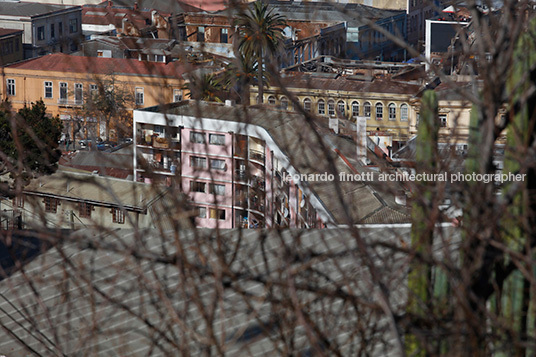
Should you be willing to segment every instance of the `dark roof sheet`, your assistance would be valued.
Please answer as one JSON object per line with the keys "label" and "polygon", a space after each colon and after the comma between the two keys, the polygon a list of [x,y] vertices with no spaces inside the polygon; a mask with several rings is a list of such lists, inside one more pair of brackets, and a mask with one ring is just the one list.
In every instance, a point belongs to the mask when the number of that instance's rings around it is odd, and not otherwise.
{"label": "dark roof sheet", "polygon": [[80,6],[65,5],[51,4],[27,2],[16,2],[2,1],[0,4],[0,14],[4,15],[13,16],[32,17],[69,9],[81,9]]}

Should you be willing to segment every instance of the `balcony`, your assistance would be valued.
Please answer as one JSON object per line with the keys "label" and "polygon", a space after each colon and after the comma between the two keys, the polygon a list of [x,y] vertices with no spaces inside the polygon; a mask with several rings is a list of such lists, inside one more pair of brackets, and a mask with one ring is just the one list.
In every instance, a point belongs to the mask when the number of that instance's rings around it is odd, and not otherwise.
{"label": "balcony", "polygon": [[265,156],[264,152],[259,151],[255,150],[249,150],[249,159],[252,160],[259,162],[261,162],[263,165],[265,161]]}
{"label": "balcony", "polygon": [[83,104],[83,100],[70,100],[65,98],[62,98],[58,99],[58,105],[68,107],[78,106],[82,106]]}
{"label": "balcony", "polygon": [[178,150],[179,148],[179,142],[174,140],[170,140],[166,138],[162,137],[149,136],[143,137],[145,136],[138,135],[136,138],[137,145],[146,146],[150,146],[154,148]]}

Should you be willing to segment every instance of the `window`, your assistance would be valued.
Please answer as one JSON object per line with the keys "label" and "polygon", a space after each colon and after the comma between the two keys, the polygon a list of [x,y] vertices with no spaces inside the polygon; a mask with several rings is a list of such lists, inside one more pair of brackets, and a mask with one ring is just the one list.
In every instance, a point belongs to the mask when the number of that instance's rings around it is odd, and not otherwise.
{"label": "window", "polygon": [[305,100],[304,98],[303,106],[305,111],[307,112],[311,112],[311,106],[312,102],[311,99],[307,98]]}
{"label": "window", "polygon": [[205,144],[206,142],[206,137],[204,133],[195,132],[191,131],[193,132],[190,132],[190,140],[192,143]]}
{"label": "window", "polygon": [[377,103],[375,107],[376,109],[376,120],[382,120],[383,118],[383,104],[381,103]]}
{"label": "window", "polygon": [[54,213],[56,213],[58,210],[58,199],[56,198],[49,197],[45,197],[45,212]]}
{"label": "window", "polygon": [[94,97],[98,94],[98,88],[96,84],[90,84],[89,88],[91,97],[93,98]]}
{"label": "window", "polygon": [[59,95],[60,103],[66,103],[67,101],[67,83],[63,82],[60,82],[60,88]]}
{"label": "window", "polygon": [[355,117],[359,116],[359,102],[355,101],[353,102],[352,103],[352,116]]}
{"label": "window", "polygon": [[285,97],[281,97],[280,101],[280,105],[281,109],[286,111],[287,109],[288,111],[288,99]]}
{"label": "window", "polygon": [[211,145],[215,145],[224,146],[225,144],[225,135],[217,134],[209,134],[209,142]]}
{"label": "window", "polygon": [[222,196],[225,196],[225,185],[223,184],[210,184],[209,186],[210,194]]}
{"label": "window", "polygon": [[72,33],[77,33],[78,31],[78,23],[77,19],[70,19],[69,22],[69,31],[72,35]]}
{"label": "window", "polygon": [[80,202],[79,205],[79,216],[82,218],[90,218],[91,216],[91,212],[93,209],[92,205],[88,203],[82,202]]}
{"label": "window", "polygon": [[52,82],[48,81],[46,81],[44,82],[45,92],[45,98],[53,98],[53,86]]}
{"label": "window", "polygon": [[197,42],[204,42],[205,40],[205,27],[199,26],[201,27],[197,27]]}
{"label": "window", "polygon": [[344,101],[339,101],[337,104],[337,110],[340,115],[344,116],[345,112],[345,105]]}
{"label": "window", "polygon": [[318,101],[318,114],[321,115],[325,115],[325,101],[321,99],[321,100]]}
{"label": "window", "polygon": [[206,183],[202,182],[192,181],[190,183],[190,191],[192,192],[196,192],[205,193],[206,191]]}
{"label": "window", "polygon": [[330,116],[334,116],[335,114],[335,102],[333,100],[329,100],[328,103],[328,115]]}
{"label": "window", "polygon": [[371,104],[369,102],[365,102],[364,105],[364,116],[368,118],[366,119],[370,119],[371,115]]}
{"label": "window", "polygon": [[408,105],[406,104],[402,104],[400,108],[401,116],[401,121],[408,121]]}
{"label": "window", "polygon": [[271,105],[275,105],[276,101],[274,96],[269,96],[268,99],[268,103]]}
{"label": "window", "polygon": [[136,105],[143,105],[144,103],[144,88],[137,87],[136,89],[135,87],[135,101]]}
{"label": "window", "polygon": [[190,166],[196,168],[206,168],[207,166],[207,159],[203,157],[190,156]]}
{"label": "window", "polygon": [[163,55],[155,55],[155,62],[165,63],[165,56]]}
{"label": "window", "polygon": [[206,207],[196,207],[197,213],[197,217],[200,218],[206,218]]}
{"label": "window", "polygon": [[225,160],[217,159],[211,159],[210,162],[210,168],[212,169],[221,170],[225,170],[226,168]]}
{"label": "window", "polygon": [[83,85],[80,83],[75,83],[75,104],[82,104],[83,102]]}
{"label": "window", "polygon": [[58,23],[58,28],[59,36],[60,38],[63,34],[63,23],[61,22]]}
{"label": "window", "polygon": [[440,127],[444,128],[447,127],[447,115],[445,114],[439,114]]}
{"label": "window", "polygon": [[55,37],[55,24],[50,24],[50,36],[53,40]]}
{"label": "window", "polygon": [[43,26],[41,26],[37,28],[37,40],[40,41],[44,40],[45,38],[45,27]]}
{"label": "window", "polygon": [[125,222],[125,212],[119,208],[113,208],[112,211],[112,219],[113,223],[124,224]]}
{"label": "window", "polygon": [[389,120],[396,120],[396,105],[394,103],[390,103],[388,107],[389,115]]}
{"label": "window", "polygon": [[210,218],[210,219],[214,219],[225,220],[225,215],[226,217],[225,210],[221,209],[210,208],[209,212]]}
{"label": "window", "polygon": [[16,91],[15,80],[13,79],[7,79],[7,92],[8,96],[14,96],[16,95]]}
{"label": "window", "polygon": [[228,43],[228,29],[225,28],[220,30],[220,43]]}
{"label": "window", "polygon": [[178,89],[174,89],[173,92],[173,100],[174,102],[178,102],[182,101],[182,91]]}

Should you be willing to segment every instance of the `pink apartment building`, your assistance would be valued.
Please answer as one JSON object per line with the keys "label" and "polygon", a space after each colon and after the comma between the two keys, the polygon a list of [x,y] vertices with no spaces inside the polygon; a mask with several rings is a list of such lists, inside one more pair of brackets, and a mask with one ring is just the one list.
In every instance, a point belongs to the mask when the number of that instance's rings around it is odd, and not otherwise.
{"label": "pink apartment building", "polygon": [[[308,127],[300,114],[285,112],[263,107],[245,107],[201,102],[186,101],[165,106],[153,107],[134,111],[134,180],[145,181],[159,180],[169,185],[176,184],[190,197],[197,210],[196,225],[200,227],[238,228],[285,227],[317,228],[340,224],[342,209],[334,198],[334,182],[327,181],[317,182],[296,179],[297,175],[328,173],[330,160],[334,160],[338,172],[353,173],[356,169],[352,163],[342,152],[355,153],[355,144],[338,137],[323,127]],[[387,207],[381,201],[379,206],[370,203],[370,189],[364,189],[364,183],[352,181],[351,185],[341,185],[349,194],[349,204],[353,205],[355,200],[366,201],[355,222]],[[319,139],[315,133],[318,129],[332,146],[333,158],[323,158],[325,154],[315,142]],[[407,216],[401,211],[395,220],[404,220]]]}

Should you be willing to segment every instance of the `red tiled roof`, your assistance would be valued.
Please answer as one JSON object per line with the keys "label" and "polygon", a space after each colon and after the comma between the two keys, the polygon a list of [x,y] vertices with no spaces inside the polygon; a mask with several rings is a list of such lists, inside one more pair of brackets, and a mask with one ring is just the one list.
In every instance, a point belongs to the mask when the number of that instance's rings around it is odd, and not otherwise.
{"label": "red tiled roof", "polygon": [[126,75],[137,75],[157,77],[174,78],[180,77],[185,71],[184,66],[178,62],[171,62],[167,64],[151,62],[140,61],[133,59],[124,59],[76,56],[60,53],[57,53],[17,63],[6,67],[17,69],[79,73],[107,74]]}
{"label": "red tiled roof", "polygon": [[24,30],[16,29],[10,29],[0,28],[0,37],[6,36],[12,34],[19,32],[21,32]]}

